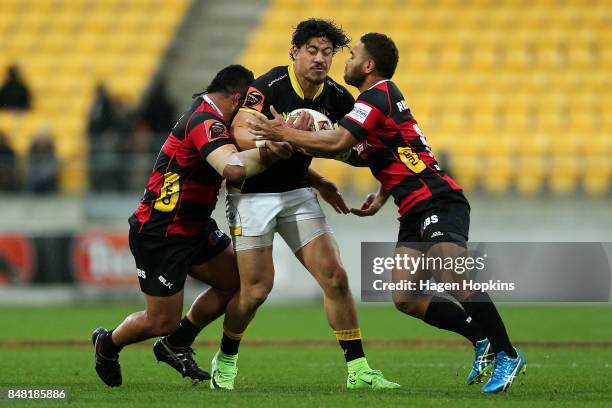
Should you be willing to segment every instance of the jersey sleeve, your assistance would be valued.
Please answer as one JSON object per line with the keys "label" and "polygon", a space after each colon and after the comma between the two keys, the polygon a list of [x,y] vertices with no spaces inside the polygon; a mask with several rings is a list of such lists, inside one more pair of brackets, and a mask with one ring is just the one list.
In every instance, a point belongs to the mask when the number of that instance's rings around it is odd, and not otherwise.
{"label": "jersey sleeve", "polygon": [[193,127],[188,133],[188,137],[191,138],[195,147],[200,153],[203,159],[206,160],[206,157],[213,151],[221,146],[233,143],[226,126],[221,121],[214,119],[210,119],[202,121]]}
{"label": "jersey sleeve", "polygon": [[270,118],[272,117],[269,103],[271,96],[271,91],[267,84],[269,81],[265,76],[261,76],[255,80],[249,88],[246,95],[245,100],[241,108],[244,111],[255,111],[263,114]]}
{"label": "jersey sleeve", "polygon": [[388,98],[383,91],[376,89],[370,89],[361,94],[353,106],[351,111],[340,120],[339,125],[347,129],[357,140],[362,141],[380,124],[385,121],[390,109]]}

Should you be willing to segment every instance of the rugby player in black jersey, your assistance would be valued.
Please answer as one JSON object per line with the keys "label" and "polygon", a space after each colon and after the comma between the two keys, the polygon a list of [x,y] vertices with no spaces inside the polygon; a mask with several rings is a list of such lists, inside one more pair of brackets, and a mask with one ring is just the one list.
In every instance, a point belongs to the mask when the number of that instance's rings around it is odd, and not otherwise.
{"label": "rugby player in black jersey", "polygon": [[[362,216],[375,215],[391,194],[399,208],[400,218],[397,253],[415,258],[425,253],[430,257],[457,258],[465,256],[468,237],[470,208],[460,186],[440,168],[425,138],[397,86],[391,81],[399,58],[397,48],[391,39],[383,34],[370,33],[361,37],[360,41],[352,50],[345,68],[345,82],[359,89],[360,94],[352,110],[340,121],[338,129],[313,132],[290,129],[274,107],[269,108],[275,119],[249,118],[247,125],[255,136],[269,140],[288,141],[295,146],[316,152],[339,153],[354,148],[367,163],[373,174],[381,183],[380,192],[369,196],[360,209],[351,209],[354,214]],[[500,315],[486,292],[449,291],[459,304],[441,297],[418,291],[393,292],[393,299],[397,309],[436,327],[456,332],[471,341],[476,351],[472,369],[467,378],[468,385],[482,381],[486,373],[492,369],[492,377],[481,390],[485,393],[496,393],[507,389],[525,365],[525,357],[512,346]],[[421,270],[413,275],[404,270],[395,270],[393,276],[394,281],[421,279],[427,279],[430,272],[439,280],[446,276],[458,276],[454,270]]]}
{"label": "rugby player in black jersey", "polygon": [[[96,371],[105,384],[112,387],[121,385],[122,379],[119,361],[119,352],[123,347],[152,337],[169,335],[155,342],[154,351],[156,358],[169,364],[184,376],[196,381],[208,380],[211,376],[195,364],[191,344],[201,329],[226,311],[226,306],[232,297],[237,297],[239,278],[230,238],[221,231],[210,216],[215,206],[222,180],[240,181],[261,171],[275,160],[275,154],[265,149],[255,149],[238,152],[228,132],[228,123],[241,106],[249,86],[254,78],[252,72],[239,65],[232,65],[221,70],[204,92],[196,94],[191,108],[184,113],[172,130],[161,149],[139,205],[129,220],[130,228],[129,243],[136,262],[139,283],[144,294],[145,310],[131,314],[115,330],[96,329],[92,336],[95,351]],[[211,286],[195,300],[186,316],[181,320],[185,280],[187,274]],[[271,144],[272,151],[284,156],[284,151]],[[231,313],[226,313],[226,319],[231,317]]]}
{"label": "rugby player in black jersey", "polygon": [[[328,225],[313,188],[339,212],[348,213],[348,209],[336,187],[309,168],[312,157],[297,150],[291,158],[279,161],[257,176],[240,183],[233,183],[228,187],[227,213],[240,275],[240,318],[225,319],[222,347],[213,360],[212,386],[225,389],[233,389],[236,376],[239,343],[249,323],[272,289],[274,277],[272,250],[274,234],[278,232],[301,262],[317,281],[323,290],[326,315],[345,356],[348,369],[347,388],[397,388],[399,385],[386,380],[380,372],[370,368],[364,354],[357,315],[346,272],[341,262],[337,245]],[[343,31],[327,20],[310,19],[298,24],[293,34],[290,52],[291,63],[287,66],[276,67],[255,80],[248,92],[243,107],[232,123],[231,132],[241,150],[257,146],[245,125],[247,118],[259,115],[271,117],[270,106],[274,104],[284,116],[297,108],[309,108],[322,112],[336,123],[352,109],[354,99],[347,90],[327,76],[335,53],[348,44],[349,40]]]}

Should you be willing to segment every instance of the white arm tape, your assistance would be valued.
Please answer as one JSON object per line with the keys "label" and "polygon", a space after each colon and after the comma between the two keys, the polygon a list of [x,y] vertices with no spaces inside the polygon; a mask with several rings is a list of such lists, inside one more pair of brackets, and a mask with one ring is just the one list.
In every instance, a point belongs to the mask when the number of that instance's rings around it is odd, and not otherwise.
{"label": "white arm tape", "polygon": [[267,148],[267,140],[256,140],[255,142],[255,146],[258,148]]}

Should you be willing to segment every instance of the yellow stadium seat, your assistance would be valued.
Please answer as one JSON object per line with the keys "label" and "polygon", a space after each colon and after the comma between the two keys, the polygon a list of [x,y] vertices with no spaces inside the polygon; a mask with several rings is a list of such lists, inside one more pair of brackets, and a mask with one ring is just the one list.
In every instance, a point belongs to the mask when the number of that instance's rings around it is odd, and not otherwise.
{"label": "yellow stadium seat", "polygon": [[578,177],[580,170],[580,158],[573,156],[558,156],[553,159],[551,171],[549,178],[549,183],[552,191],[558,193],[571,193],[576,189]]}
{"label": "yellow stadium seat", "polygon": [[469,155],[462,156],[453,154],[449,157],[450,161],[449,165],[447,169],[453,178],[467,191],[474,191],[479,187],[480,177],[482,174],[482,167],[481,158],[474,155]]}
{"label": "yellow stadium seat", "polygon": [[486,155],[486,165],[485,170],[482,175],[482,185],[485,191],[496,193],[503,193],[508,191],[512,182],[512,177],[516,166],[515,159],[511,156],[502,153],[495,155]]}
{"label": "yellow stadium seat", "polygon": [[1,0],[0,6],[0,69],[16,62],[21,65],[26,79],[33,91],[34,105],[33,111],[24,115],[0,116],[0,129],[8,129],[18,151],[21,155],[28,149],[32,135],[40,126],[47,125],[53,129],[62,163],[61,186],[66,191],[81,191],[86,181],[83,172],[85,160],[85,123],[92,100],[94,85],[101,80],[105,80],[118,97],[130,103],[136,103],[142,94],[177,26],[190,4],[189,0],[135,0],[127,2],[120,0],[93,1],[89,0]]}
{"label": "yellow stadium seat", "polygon": [[583,182],[583,188],[590,194],[602,195],[608,193],[610,189],[610,185],[612,181],[611,176],[612,169],[610,165],[609,156],[605,156],[589,156],[586,161],[585,176]]}
{"label": "yellow stadium seat", "polygon": [[515,186],[517,191],[522,194],[531,195],[535,194],[541,191],[545,181],[545,176],[548,170],[548,166],[546,158],[542,156],[521,156],[517,161]]}

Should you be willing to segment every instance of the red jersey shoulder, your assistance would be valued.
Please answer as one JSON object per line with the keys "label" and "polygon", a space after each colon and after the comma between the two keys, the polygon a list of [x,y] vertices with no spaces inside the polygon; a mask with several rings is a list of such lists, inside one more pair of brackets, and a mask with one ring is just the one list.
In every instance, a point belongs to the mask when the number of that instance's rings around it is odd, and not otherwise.
{"label": "red jersey shoulder", "polygon": [[223,117],[220,117],[214,108],[204,101],[196,111],[194,119],[193,127],[198,127],[201,122],[204,132],[208,141],[226,137],[230,137],[227,127],[224,123]]}

